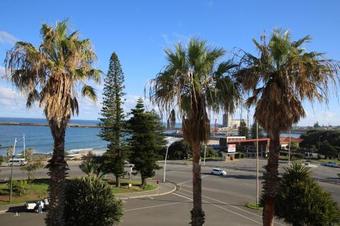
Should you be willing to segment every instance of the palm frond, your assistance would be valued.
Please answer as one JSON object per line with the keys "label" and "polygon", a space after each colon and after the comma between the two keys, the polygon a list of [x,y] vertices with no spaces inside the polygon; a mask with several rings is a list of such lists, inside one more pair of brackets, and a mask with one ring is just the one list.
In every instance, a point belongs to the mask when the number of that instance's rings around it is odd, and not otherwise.
{"label": "palm frond", "polygon": [[94,89],[92,89],[94,88],[88,85],[84,85],[82,88],[81,92],[83,96],[89,97],[91,100],[96,101],[96,93]]}

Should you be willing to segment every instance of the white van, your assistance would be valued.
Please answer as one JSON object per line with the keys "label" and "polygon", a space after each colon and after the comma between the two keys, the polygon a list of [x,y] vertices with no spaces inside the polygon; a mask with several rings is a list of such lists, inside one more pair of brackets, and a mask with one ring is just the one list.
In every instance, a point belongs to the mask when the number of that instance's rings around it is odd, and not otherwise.
{"label": "white van", "polygon": [[10,159],[8,162],[8,166],[11,166],[13,163],[13,166],[23,166],[27,164],[27,161],[23,158],[12,158],[14,159]]}

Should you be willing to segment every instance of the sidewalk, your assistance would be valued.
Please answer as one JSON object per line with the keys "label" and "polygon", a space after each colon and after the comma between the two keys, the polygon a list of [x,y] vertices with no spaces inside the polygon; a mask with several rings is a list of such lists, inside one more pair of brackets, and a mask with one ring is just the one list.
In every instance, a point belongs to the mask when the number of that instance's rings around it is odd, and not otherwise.
{"label": "sidewalk", "polygon": [[169,194],[175,191],[176,189],[176,185],[172,183],[166,182],[164,183],[160,183],[157,189],[149,191],[145,191],[129,193],[125,193],[115,194],[115,197],[122,200],[133,199],[138,198],[151,197]]}

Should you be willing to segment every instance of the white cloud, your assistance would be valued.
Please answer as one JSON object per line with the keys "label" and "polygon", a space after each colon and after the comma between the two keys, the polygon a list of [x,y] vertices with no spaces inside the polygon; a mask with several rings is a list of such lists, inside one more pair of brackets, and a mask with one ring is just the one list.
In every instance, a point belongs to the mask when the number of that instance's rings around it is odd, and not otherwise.
{"label": "white cloud", "polygon": [[164,42],[166,47],[172,47],[176,44],[178,43],[185,44],[189,41],[191,37],[195,37],[195,35],[187,35],[174,32],[170,34],[161,34],[161,36]]}
{"label": "white cloud", "polygon": [[0,78],[5,76],[5,68],[1,66],[0,67]]}
{"label": "white cloud", "polygon": [[17,91],[9,88],[4,87],[0,87],[0,103],[1,109],[0,116],[3,117],[41,117],[42,115],[42,110],[36,105],[34,105],[29,109],[26,108],[26,98]]}
{"label": "white cloud", "polygon": [[5,31],[0,31],[0,43],[9,44],[14,45],[12,44],[16,44],[14,43],[18,41],[18,40],[15,36]]}
{"label": "white cloud", "polygon": [[333,111],[325,110],[320,110],[316,111],[311,111],[306,112],[306,117],[300,120],[301,121],[297,124],[300,125],[304,126],[307,125],[312,125],[317,122],[321,125],[340,125],[340,119],[337,113]]}

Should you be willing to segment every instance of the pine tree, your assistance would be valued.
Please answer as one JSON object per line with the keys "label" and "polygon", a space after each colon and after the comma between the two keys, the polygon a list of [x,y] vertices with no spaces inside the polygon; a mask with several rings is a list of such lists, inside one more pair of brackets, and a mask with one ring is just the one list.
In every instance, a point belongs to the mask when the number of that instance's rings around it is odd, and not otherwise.
{"label": "pine tree", "polygon": [[[257,130],[256,132],[257,129],[255,128],[257,127],[255,122],[254,122],[251,128],[250,134],[252,139],[256,139],[257,135],[256,134]],[[258,137],[260,138],[264,137],[263,130],[259,125],[258,130]]]}
{"label": "pine tree", "polygon": [[159,154],[164,147],[165,143],[163,132],[163,129],[161,124],[160,119],[156,113],[152,111],[151,112],[145,111],[143,101],[140,97],[137,102],[136,106],[131,113],[132,117],[128,121],[127,125],[131,133],[129,140],[130,152],[131,150],[130,160],[135,166],[136,170],[138,170],[141,175],[142,187],[146,186],[146,178],[153,177],[155,173],[155,169],[160,169],[156,162],[158,160]]}
{"label": "pine tree", "polygon": [[176,124],[176,116],[175,111],[176,110],[172,109],[170,114],[167,120],[167,129],[174,129]]}
{"label": "pine tree", "polygon": [[288,223],[290,223],[294,226],[311,225],[339,225],[340,221],[340,213],[335,200],[333,200],[331,194],[324,191],[314,178],[312,176],[310,170],[298,162],[293,162],[290,167],[285,169],[280,180],[277,196],[275,200],[275,215],[283,219]]}
{"label": "pine tree", "polygon": [[116,179],[116,186],[120,187],[120,178],[124,173],[124,162],[127,157],[123,138],[124,116],[124,112],[122,107],[124,102],[124,91],[123,93],[124,85],[124,76],[119,59],[116,53],[112,53],[110,60],[110,63],[108,73],[104,81],[103,104],[101,112],[102,118],[100,118],[101,131],[99,135],[102,139],[108,142],[106,154],[105,152],[104,157],[105,161],[104,161],[106,172],[115,174]]}
{"label": "pine tree", "polygon": [[240,125],[238,129],[238,134],[239,136],[243,136],[248,137],[248,128],[244,120],[241,120]]}

